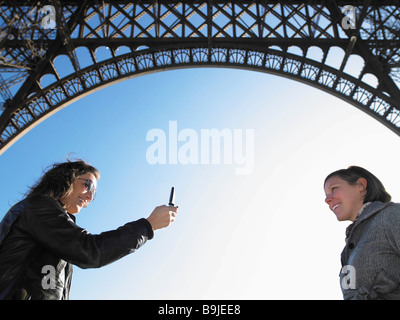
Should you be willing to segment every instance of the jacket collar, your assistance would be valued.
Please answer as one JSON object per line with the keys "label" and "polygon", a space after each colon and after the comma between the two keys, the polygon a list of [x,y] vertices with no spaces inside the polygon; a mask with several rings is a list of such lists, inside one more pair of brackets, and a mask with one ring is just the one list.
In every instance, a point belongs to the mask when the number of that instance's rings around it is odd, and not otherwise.
{"label": "jacket collar", "polygon": [[355,227],[357,227],[361,222],[366,220],[379,212],[383,209],[391,204],[390,202],[386,203],[380,202],[381,201],[376,201],[368,204],[359,215],[354,222],[347,227],[345,232],[346,236],[345,241],[347,243],[350,236]]}
{"label": "jacket collar", "polygon": [[390,205],[392,203],[390,202],[384,203],[380,201],[373,201],[375,202],[371,202],[361,213],[354,223],[354,226],[358,225],[361,222],[369,218],[377,213],[381,210]]}

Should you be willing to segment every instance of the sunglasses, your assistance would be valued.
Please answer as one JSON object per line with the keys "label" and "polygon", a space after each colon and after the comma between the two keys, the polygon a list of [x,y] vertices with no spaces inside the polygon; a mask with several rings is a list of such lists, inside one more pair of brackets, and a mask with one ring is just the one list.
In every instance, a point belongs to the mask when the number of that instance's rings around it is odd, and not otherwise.
{"label": "sunglasses", "polygon": [[79,178],[77,179],[84,180],[85,182],[85,189],[87,192],[91,192],[93,196],[93,198],[94,198],[96,191],[95,185],[93,181],[89,179]]}

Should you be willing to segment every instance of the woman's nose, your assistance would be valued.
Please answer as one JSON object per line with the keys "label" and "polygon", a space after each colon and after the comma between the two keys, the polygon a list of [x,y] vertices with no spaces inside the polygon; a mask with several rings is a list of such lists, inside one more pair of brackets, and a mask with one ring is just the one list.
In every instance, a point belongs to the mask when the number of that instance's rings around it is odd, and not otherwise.
{"label": "woman's nose", "polygon": [[85,195],[86,196],[86,200],[87,199],[90,201],[92,201],[94,197],[94,193],[91,191],[87,191]]}
{"label": "woman's nose", "polygon": [[332,201],[332,200],[331,196],[327,195],[325,199],[325,202],[329,205]]}

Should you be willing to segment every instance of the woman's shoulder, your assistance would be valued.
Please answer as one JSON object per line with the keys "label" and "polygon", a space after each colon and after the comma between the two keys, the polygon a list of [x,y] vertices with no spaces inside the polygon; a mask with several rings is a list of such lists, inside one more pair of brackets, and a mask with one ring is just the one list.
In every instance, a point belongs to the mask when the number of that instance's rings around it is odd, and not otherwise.
{"label": "woman's shoulder", "polygon": [[400,203],[390,202],[388,202],[387,205],[381,211],[380,217],[382,218],[383,223],[389,226],[393,224],[400,225]]}
{"label": "woman's shoulder", "polygon": [[29,206],[34,206],[32,207],[41,206],[49,207],[56,209],[56,208],[62,210],[62,207],[61,203],[50,196],[45,194],[40,194],[36,195],[33,195],[26,198],[26,201]]}
{"label": "woman's shoulder", "polygon": [[400,214],[400,203],[392,202],[388,202],[386,208],[385,206],[385,210],[388,212],[391,212],[396,213],[396,212]]}

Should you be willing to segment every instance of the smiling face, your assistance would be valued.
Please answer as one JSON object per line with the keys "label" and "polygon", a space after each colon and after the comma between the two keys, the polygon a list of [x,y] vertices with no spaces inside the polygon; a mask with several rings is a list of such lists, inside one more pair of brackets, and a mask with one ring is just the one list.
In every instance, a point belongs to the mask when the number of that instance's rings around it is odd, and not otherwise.
{"label": "smiling face", "polygon": [[363,205],[367,183],[366,179],[360,177],[354,185],[349,184],[348,182],[338,176],[333,176],[327,180],[324,187],[326,196],[325,201],[329,206],[329,207],[334,213],[339,221],[344,221],[348,220],[353,221],[355,220],[360,209]]}
{"label": "smiling face", "polygon": [[[60,199],[60,200],[65,206],[67,212],[71,214],[75,214],[79,212],[82,208],[87,206],[93,199],[97,184],[97,180],[92,173],[89,172],[80,176],[75,179],[71,186],[73,191],[67,196]],[[90,191],[88,187],[87,180],[91,180],[94,185],[94,190]]]}

